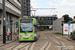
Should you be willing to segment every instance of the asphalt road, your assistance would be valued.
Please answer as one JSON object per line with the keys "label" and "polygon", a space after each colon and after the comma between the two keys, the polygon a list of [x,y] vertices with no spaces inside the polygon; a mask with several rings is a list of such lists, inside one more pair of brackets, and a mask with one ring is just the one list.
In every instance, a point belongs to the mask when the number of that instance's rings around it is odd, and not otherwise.
{"label": "asphalt road", "polygon": [[69,41],[65,39],[60,36],[58,36],[52,33],[52,31],[43,31],[39,32],[40,34],[40,35],[39,39],[35,42],[21,42],[20,44],[18,40],[16,41],[1,47],[0,46],[0,50],[75,50],[75,43],[71,41]]}

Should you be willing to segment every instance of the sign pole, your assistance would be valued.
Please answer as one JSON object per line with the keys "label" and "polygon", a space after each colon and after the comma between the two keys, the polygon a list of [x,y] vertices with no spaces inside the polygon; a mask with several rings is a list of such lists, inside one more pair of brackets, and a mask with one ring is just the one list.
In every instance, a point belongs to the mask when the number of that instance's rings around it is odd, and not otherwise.
{"label": "sign pole", "polygon": [[68,25],[68,36],[69,38],[70,30],[70,25]]}
{"label": "sign pole", "polygon": [[69,38],[70,30],[70,26],[71,22],[69,20],[68,23],[68,36]]}
{"label": "sign pole", "polygon": [[5,9],[5,0],[3,0],[3,43],[6,44],[6,27],[5,24],[6,26],[5,22],[5,18],[6,14]]}

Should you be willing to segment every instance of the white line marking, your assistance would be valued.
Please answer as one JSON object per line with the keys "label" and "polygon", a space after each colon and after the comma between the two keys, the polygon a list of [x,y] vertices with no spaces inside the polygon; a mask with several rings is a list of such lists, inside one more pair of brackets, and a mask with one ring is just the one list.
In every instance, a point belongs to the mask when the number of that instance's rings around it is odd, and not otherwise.
{"label": "white line marking", "polygon": [[48,40],[45,44],[40,50],[43,50],[47,44],[48,42]]}
{"label": "white line marking", "polygon": [[51,41],[46,49],[47,50],[50,48],[51,44]]}
{"label": "white line marking", "polygon": [[30,45],[26,46],[28,47],[24,47],[27,49],[24,50],[28,50],[28,49]]}
{"label": "white line marking", "polygon": [[37,42],[35,42],[31,45],[30,50],[33,50],[34,44]]}

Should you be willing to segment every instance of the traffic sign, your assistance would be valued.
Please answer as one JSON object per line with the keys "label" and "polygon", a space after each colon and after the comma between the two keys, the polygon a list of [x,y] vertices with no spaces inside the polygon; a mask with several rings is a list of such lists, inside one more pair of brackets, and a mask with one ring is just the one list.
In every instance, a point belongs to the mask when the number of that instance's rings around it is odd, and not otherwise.
{"label": "traffic sign", "polygon": [[15,22],[16,25],[18,25],[18,22]]}
{"label": "traffic sign", "polygon": [[68,21],[68,25],[72,24],[70,23],[72,22]]}

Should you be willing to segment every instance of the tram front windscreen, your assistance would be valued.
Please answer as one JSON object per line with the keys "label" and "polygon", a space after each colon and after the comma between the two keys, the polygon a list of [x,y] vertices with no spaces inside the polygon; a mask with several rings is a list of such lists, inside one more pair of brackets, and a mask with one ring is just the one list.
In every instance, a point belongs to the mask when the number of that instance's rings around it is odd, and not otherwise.
{"label": "tram front windscreen", "polygon": [[34,20],[30,19],[21,19],[20,22],[20,32],[32,32],[32,26],[33,22],[32,21]]}

